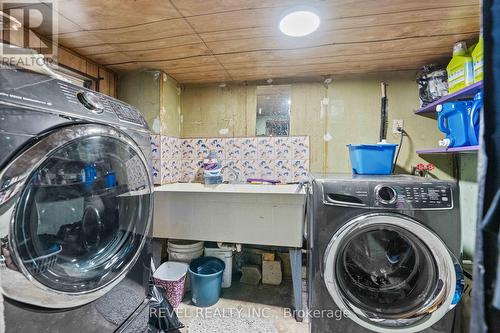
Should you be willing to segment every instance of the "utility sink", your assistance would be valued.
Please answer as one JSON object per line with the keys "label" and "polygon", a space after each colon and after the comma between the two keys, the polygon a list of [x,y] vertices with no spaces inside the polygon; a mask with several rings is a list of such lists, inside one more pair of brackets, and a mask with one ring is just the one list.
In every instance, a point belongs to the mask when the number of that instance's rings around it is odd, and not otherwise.
{"label": "utility sink", "polygon": [[175,183],[171,184],[163,185],[155,188],[156,193],[164,191],[169,192],[205,192],[228,193],[239,193],[243,194],[252,193],[259,193],[263,194],[267,193],[280,194],[304,194],[303,187],[297,184],[272,185],[260,184],[246,184],[248,183],[240,184],[228,184],[206,185],[199,183]]}
{"label": "utility sink", "polygon": [[305,190],[299,185],[275,185],[231,184],[207,185],[196,183],[176,183],[155,187],[155,208],[153,237],[200,240],[222,242],[269,245],[288,247],[302,247],[304,224]]}

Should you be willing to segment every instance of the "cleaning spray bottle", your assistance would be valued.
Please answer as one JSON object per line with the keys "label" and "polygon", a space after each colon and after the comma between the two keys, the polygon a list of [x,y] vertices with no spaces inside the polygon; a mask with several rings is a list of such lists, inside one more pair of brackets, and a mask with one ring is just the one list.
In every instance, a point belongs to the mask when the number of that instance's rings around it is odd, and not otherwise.
{"label": "cleaning spray bottle", "polygon": [[462,89],[474,82],[474,73],[473,62],[472,58],[468,52],[466,42],[462,41],[455,44],[453,48],[453,56],[450,62],[447,67],[449,93],[452,93]]}

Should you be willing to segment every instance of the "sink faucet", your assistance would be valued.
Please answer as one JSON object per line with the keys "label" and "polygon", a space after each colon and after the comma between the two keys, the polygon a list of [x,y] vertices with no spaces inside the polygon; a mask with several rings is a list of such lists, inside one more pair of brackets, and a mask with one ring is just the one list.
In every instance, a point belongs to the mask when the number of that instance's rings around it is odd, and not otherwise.
{"label": "sink faucet", "polygon": [[238,184],[239,183],[243,183],[244,181],[240,179],[240,175],[239,172],[232,168],[227,165],[225,166],[223,166],[221,170],[222,171],[225,169],[227,169],[232,175],[233,176],[231,180],[231,177],[229,183],[234,183]]}

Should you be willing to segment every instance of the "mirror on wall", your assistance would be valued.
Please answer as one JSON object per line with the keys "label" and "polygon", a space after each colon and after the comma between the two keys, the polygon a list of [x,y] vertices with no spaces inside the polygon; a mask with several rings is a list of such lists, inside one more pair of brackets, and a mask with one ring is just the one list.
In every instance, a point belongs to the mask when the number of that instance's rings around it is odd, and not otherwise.
{"label": "mirror on wall", "polygon": [[256,136],[288,136],[290,131],[290,118],[291,96],[291,85],[271,85],[269,86],[257,86],[257,99],[256,122]]}

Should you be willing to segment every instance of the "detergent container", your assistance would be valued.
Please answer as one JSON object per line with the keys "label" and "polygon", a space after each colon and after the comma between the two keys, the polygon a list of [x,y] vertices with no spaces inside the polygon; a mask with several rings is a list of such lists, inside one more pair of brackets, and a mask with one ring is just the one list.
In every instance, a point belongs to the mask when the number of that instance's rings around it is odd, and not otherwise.
{"label": "detergent container", "polygon": [[479,40],[472,53],[474,76],[474,82],[478,82],[482,80],[483,78],[483,45],[484,45],[482,33],[479,38]]}
{"label": "detergent container", "polygon": [[203,163],[204,177],[204,181],[205,185],[212,185],[219,184],[223,182],[222,171],[222,167],[218,161],[217,157],[217,153],[214,151],[210,151],[209,155],[204,159]]}
{"label": "detergent container", "polygon": [[454,45],[453,50],[453,56],[450,62],[447,67],[448,79],[448,89],[449,93],[452,93],[462,89],[474,82],[474,76],[473,61],[471,56],[469,55],[466,44],[465,42],[459,42]]}
{"label": "detergent container", "polygon": [[436,110],[438,113],[438,129],[446,135],[445,139],[439,141],[439,146],[448,147],[458,147],[470,145],[468,136],[469,128],[469,113],[472,106],[472,101],[456,101],[454,102],[444,103],[437,106]]}
{"label": "detergent container", "polygon": [[475,96],[473,104],[469,111],[468,135],[470,143],[470,145],[479,145],[480,116],[481,110],[483,106],[483,91],[478,91]]}

